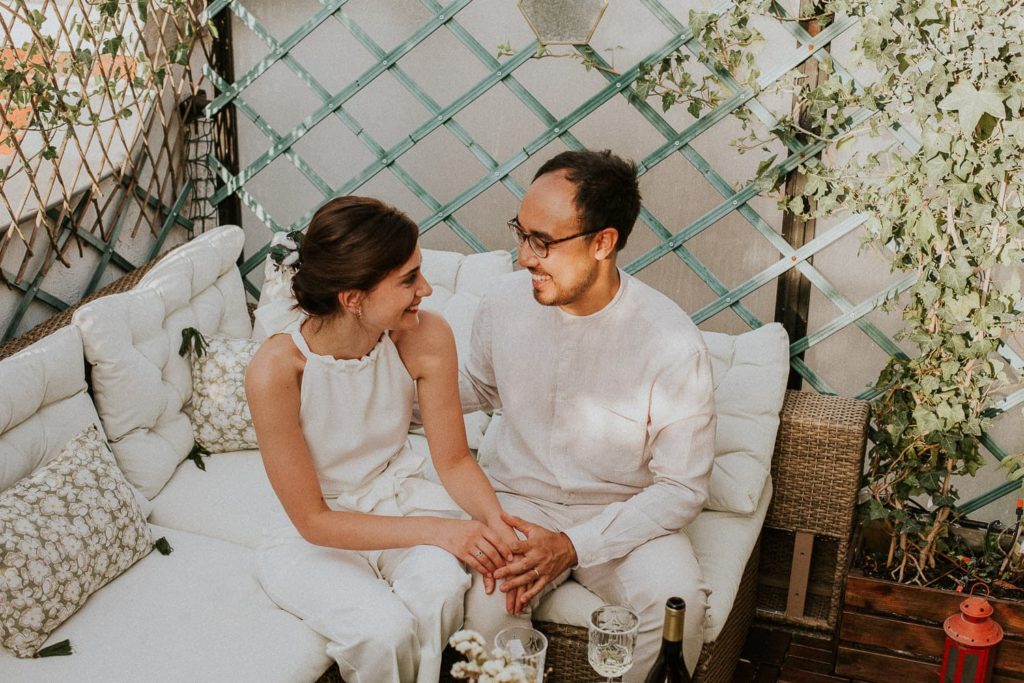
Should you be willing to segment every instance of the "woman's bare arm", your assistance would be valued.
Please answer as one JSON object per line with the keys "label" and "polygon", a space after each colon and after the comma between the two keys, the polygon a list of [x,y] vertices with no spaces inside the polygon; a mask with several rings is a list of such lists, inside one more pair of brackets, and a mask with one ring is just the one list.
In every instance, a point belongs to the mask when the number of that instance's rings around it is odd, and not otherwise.
{"label": "woman's bare arm", "polygon": [[254,356],[246,375],[246,393],[263,461],[271,484],[290,519],[303,538],[316,545],[356,550],[370,550],[430,544],[442,547],[478,571],[490,574],[495,568],[475,554],[482,549],[489,556],[500,552],[494,547],[496,543],[507,553],[507,547],[497,534],[482,522],[446,519],[435,517],[395,517],[331,510],[324,500],[313,461],[299,423],[300,388],[305,359],[286,335],[277,335],[267,340]]}

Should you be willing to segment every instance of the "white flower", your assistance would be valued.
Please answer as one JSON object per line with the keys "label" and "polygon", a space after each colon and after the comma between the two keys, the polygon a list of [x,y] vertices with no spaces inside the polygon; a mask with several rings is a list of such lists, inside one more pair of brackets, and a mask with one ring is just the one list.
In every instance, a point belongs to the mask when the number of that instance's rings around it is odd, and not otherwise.
{"label": "white flower", "polygon": [[455,663],[450,671],[453,678],[468,680],[477,683],[530,683],[532,679],[519,663],[509,663],[505,651],[498,649],[493,650],[489,656],[485,650],[486,642],[480,634],[471,630],[460,630],[450,638],[449,643],[455,650],[467,657],[469,661]]}
{"label": "white flower", "polygon": [[59,515],[64,513],[66,509],[66,505],[61,499],[54,495],[50,494],[43,499],[40,504],[40,509],[43,514],[50,515]]}
{"label": "white flower", "polygon": [[23,517],[21,518],[17,518],[14,522],[14,529],[18,534],[26,536],[30,535],[33,536],[38,536],[38,531],[34,522]]}
{"label": "white flower", "polygon": [[486,674],[495,677],[502,673],[506,666],[506,662],[502,659],[491,659],[483,664],[482,671]]}
{"label": "white flower", "polygon": [[71,557],[77,557],[78,554],[82,552],[84,546],[80,538],[70,535],[68,535],[63,537],[61,541],[67,555]]}
{"label": "white flower", "polygon": [[38,584],[43,582],[43,580],[50,576],[51,571],[49,567],[46,563],[39,560],[33,559],[28,562],[27,570],[29,579]]}
{"label": "white flower", "polygon": [[15,591],[21,589],[23,582],[19,573],[14,567],[6,567],[0,575],[0,590],[9,591]]}
{"label": "white flower", "polygon": [[23,628],[38,629],[42,627],[44,616],[42,609],[40,607],[36,606],[22,613],[19,623]]}

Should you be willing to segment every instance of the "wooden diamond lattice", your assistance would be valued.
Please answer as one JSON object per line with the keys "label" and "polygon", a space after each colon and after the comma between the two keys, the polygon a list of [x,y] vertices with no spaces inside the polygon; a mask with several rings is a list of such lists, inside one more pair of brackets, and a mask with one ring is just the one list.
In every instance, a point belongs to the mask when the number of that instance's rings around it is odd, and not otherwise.
{"label": "wooden diamond lattice", "polygon": [[518,6],[541,44],[585,44],[589,42],[607,6],[607,0],[519,0]]}

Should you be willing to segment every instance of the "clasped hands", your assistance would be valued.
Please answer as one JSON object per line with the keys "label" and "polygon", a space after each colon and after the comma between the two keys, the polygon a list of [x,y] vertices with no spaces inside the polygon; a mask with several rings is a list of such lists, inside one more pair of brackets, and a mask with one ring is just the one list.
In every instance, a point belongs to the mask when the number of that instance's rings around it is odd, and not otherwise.
{"label": "clasped hands", "polygon": [[[478,548],[471,553],[470,567],[483,575],[487,594],[492,594],[497,581],[501,581],[500,591],[505,593],[507,613],[518,615],[552,580],[577,563],[575,548],[566,534],[552,531],[544,527],[530,523],[518,517],[502,513],[500,529],[490,529],[502,537],[497,543],[491,542],[492,548]],[[521,539],[513,533],[513,529],[520,532],[525,538]]]}

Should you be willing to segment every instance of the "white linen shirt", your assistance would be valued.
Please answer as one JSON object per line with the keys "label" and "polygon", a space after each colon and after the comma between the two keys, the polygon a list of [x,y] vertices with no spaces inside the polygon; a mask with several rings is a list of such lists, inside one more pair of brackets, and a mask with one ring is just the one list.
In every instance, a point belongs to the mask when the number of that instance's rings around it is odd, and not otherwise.
{"label": "white linen shirt", "polygon": [[497,490],[570,507],[569,516],[577,522],[563,529],[574,545],[580,567],[589,567],[621,557],[648,540],[680,530],[696,517],[705,503],[714,454],[715,416],[711,362],[701,333],[685,313],[667,297],[620,270],[620,287],[611,301],[598,312],[580,317],[534,301],[529,271],[521,270],[502,278],[482,299],[474,322],[471,350],[460,369],[460,389],[464,410],[502,409],[495,445],[497,455],[486,469]]}

